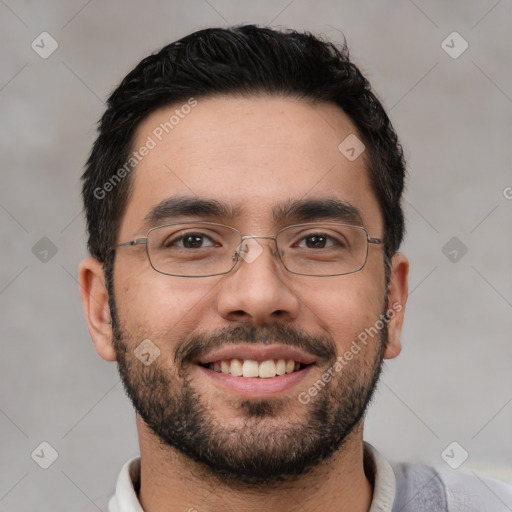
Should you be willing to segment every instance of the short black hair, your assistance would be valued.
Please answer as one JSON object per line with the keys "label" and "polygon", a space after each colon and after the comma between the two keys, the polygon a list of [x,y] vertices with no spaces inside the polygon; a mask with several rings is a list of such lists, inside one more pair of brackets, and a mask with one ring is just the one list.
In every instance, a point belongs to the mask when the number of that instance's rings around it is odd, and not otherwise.
{"label": "short black hair", "polygon": [[302,99],[314,103],[326,102],[338,105],[353,121],[366,148],[366,158],[370,183],[380,205],[384,226],[385,253],[388,258],[398,250],[404,235],[404,218],[401,201],[406,171],[402,148],[384,108],[371,89],[369,82],[350,59],[346,42],[340,45],[325,41],[308,32],[300,33],[294,30],[279,30],[253,25],[243,25],[227,28],[210,28],[198,31],[166,46],[156,53],[145,58],[127,75],[108,99],[107,108],[99,123],[98,132],[82,178],[83,186],[82,192],[88,229],[88,249],[92,255],[104,264],[113,261],[111,248],[116,242],[119,226],[129,195],[131,182],[129,161],[135,132],[142,120],[158,108],[199,98],[222,95],[249,96],[261,93]]}

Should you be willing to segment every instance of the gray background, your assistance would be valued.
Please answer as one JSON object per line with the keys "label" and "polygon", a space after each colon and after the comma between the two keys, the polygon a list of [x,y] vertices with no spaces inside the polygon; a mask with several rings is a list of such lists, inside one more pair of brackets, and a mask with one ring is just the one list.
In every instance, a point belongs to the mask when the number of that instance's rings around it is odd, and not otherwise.
{"label": "gray background", "polygon": [[[340,42],[344,32],[353,55],[382,99],[405,147],[410,173],[405,203],[408,231],[403,250],[411,259],[410,291],[401,357],[388,363],[375,400],[367,419],[366,438],[391,460],[418,460],[445,465],[441,453],[454,440],[470,454],[459,470],[480,471],[512,481],[512,347],[511,340],[512,284],[511,195],[512,44],[510,39],[511,0],[453,1],[283,1],[237,2],[233,0],[126,2],[75,1],[47,2],[0,0],[0,83],[2,182],[0,193],[1,248],[0,291],[1,330],[0,467],[0,511],[70,511],[105,510],[122,462],[138,453],[133,413],[119,382],[115,366],[97,357],[85,326],[77,283],[77,265],[86,252],[79,179],[106,97],[127,72],[145,55],[199,28],[249,22],[311,30]],[[51,444],[58,453],[58,459],[45,471],[30,456],[43,440]],[[442,48],[442,41],[455,30],[469,43],[469,48],[455,60]],[[49,32],[60,46],[45,60],[30,47],[43,30]],[[448,40],[452,53],[460,48],[461,40]],[[442,248],[454,236],[460,245]],[[450,455],[457,460],[463,452],[458,446]]]}

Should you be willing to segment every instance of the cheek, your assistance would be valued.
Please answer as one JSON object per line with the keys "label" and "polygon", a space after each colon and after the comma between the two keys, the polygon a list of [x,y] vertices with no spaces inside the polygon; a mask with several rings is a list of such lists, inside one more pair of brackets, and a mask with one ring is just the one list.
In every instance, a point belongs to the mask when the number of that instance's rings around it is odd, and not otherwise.
{"label": "cheek", "polygon": [[202,283],[207,286],[198,286],[186,280],[158,274],[152,269],[142,271],[138,274],[134,274],[133,269],[124,268],[120,265],[114,278],[116,303],[118,319],[124,334],[134,344],[138,338],[149,338],[163,351],[170,348],[174,350],[182,339],[198,328],[200,324],[200,318],[205,316],[205,309],[209,299],[209,294],[215,283]]}
{"label": "cheek", "polygon": [[307,298],[306,307],[313,313],[312,317],[334,340],[340,353],[350,345],[365,329],[374,325],[382,311],[384,300],[384,285],[374,277],[370,279],[361,273],[351,275],[341,276],[323,285],[319,283],[309,288]]}

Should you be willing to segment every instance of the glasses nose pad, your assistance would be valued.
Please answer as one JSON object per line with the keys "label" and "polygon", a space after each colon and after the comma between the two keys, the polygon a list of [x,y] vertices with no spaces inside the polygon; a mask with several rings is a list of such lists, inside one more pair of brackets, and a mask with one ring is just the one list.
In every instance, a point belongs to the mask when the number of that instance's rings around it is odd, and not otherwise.
{"label": "glasses nose pad", "polygon": [[253,238],[249,238],[242,241],[233,255],[233,260],[237,261],[240,256],[243,259],[248,263],[252,263],[261,255],[263,251],[263,247]]}

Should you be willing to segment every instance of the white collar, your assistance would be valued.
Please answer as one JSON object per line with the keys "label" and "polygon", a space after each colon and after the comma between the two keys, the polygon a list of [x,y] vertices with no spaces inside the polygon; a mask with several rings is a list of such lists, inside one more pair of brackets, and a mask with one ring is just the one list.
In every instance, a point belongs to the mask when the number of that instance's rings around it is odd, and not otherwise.
{"label": "white collar", "polygon": [[110,499],[108,508],[109,512],[144,512],[138,499],[137,493],[140,481],[140,457],[135,457],[124,464],[119,475],[117,480],[115,494]]}
{"label": "white collar", "polygon": [[[392,468],[385,458],[372,446],[368,443],[364,441],[365,463],[370,464],[375,478],[372,504],[368,512],[391,512],[395,496],[396,482],[395,476]],[[109,500],[109,512],[144,512],[137,497],[137,491],[140,484],[140,457],[135,457],[124,464],[117,480],[115,495]]]}
{"label": "white collar", "polygon": [[390,464],[373,446],[364,441],[364,452],[365,460],[368,460],[370,464],[373,463],[372,471],[374,476],[374,482],[373,497],[369,512],[391,512],[395,498],[396,486],[396,480],[394,472]]}

